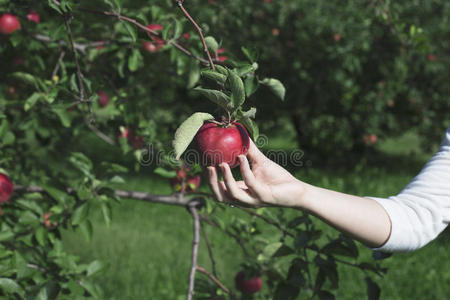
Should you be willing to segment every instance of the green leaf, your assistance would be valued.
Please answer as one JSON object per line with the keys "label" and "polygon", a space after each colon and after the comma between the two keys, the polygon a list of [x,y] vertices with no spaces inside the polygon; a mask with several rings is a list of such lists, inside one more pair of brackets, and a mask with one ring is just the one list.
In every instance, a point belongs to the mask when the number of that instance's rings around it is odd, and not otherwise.
{"label": "green leaf", "polygon": [[210,100],[223,108],[228,111],[228,110],[232,108],[232,104],[231,99],[229,96],[222,92],[217,90],[208,89],[204,89],[200,87],[198,87],[194,89],[194,90],[199,92]]}
{"label": "green leaf", "polygon": [[0,232],[0,242],[11,240],[13,237],[14,239],[15,234],[10,230],[6,231],[4,231]]}
{"label": "green leaf", "polygon": [[245,78],[245,82],[244,87],[245,85],[245,94],[247,97],[247,98],[251,96],[257,90],[259,85],[258,78],[255,77],[257,76],[247,76],[249,77]]}
{"label": "green leaf", "polygon": [[222,74],[226,76],[228,76],[228,70],[227,68],[220,65],[215,65],[216,71],[217,71]]}
{"label": "green leaf", "polygon": [[299,287],[294,286],[286,283],[284,282],[280,282],[277,287],[274,296],[273,300],[292,300],[297,299],[300,290]]}
{"label": "green leaf", "polygon": [[92,223],[88,220],[86,219],[85,221],[80,224],[79,225],[77,229],[83,236],[87,241],[91,241],[93,233],[93,228]]}
{"label": "green leaf", "polygon": [[228,82],[232,92],[232,99],[233,105],[235,109],[238,108],[244,103],[245,99],[245,93],[244,84],[241,78],[233,71],[229,70],[228,73],[228,77],[227,82]]}
{"label": "green leaf", "polygon": [[215,81],[222,83],[225,83],[227,79],[227,76],[215,71],[209,70],[200,71],[202,76],[212,80]]}
{"label": "green leaf", "polygon": [[135,26],[130,24],[130,23],[124,21],[122,23],[125,27],[127,31],[132,39],[133,43],[135,43],[137,39],[137,31]]}
{"label": "green leaf", "polygon": [[241,47],[241,50],[251,63],[255,62],[256,60],[257,54],[255,50],[251,50],[247,48],[243,47]]}
{"label": "green leaf", "polygon": [[205,121],[215,119],[212,115],[208,113],[197,112],[192,115],[179,126],[175,133],[175,136],[173,141],[173,145],[177,161],[181,156],[182,154],[187,148],[194,138],[197,132],[204,123]]}
{"label": "green leaf", "polygon": [[168,170],[161,167],[159,167],[155,169],[154,172],[155,173],[165,178],[172,178],[176,177],[176,171],[174,170]]}
{"label": "green leaf", "polygon": [[238,76],[243,77],[249,74],[250,73],[252,73],[256,70],[254,65],[246,65],[235,69],[234,70]]}
{"label": "green leaf", "polygon": [[271,78],[267,78],[259,82],[262,84],[268,86],[275,95],[282,100],[284,100],[286,91],[284,85],[277,79]]}
{"label": "green leaf", "polygon": [[87,218],[89,211],[89,205],[86,203],[83,204],[77,208],[75,210],[72,216],[72,225],[77,225],[81,223]]}
{"label": "green leaf", "polygon": [[70,115],[67,110],[68,109],[62,108],[52,107],[52,111],[58,116],[60,120],[62,125],[67,128],[69,128],[72,120]]}
{"label": "green leaf", "polygon": [[206,38],[205,36],[205,41],[208,48],[211,52],[217,52],[219,45],[215,39],[215,38],[211,36],[207,36]]}
{"label": "green leaf", "polygon": [[255,107],[251,107],[249,110],[243,113],[243,117],[246,118],[255,118],[256,113],[257,109]]}
{"label": "green leaf", "polygon": [[42,226],[38,228],[35,233],[36,240],[37,240],[40,246],[45,246],[47,243],[47,232],[44,227],[42,227]]}
{"label": "green leaf", "polygon": [[189,89],[193,88],[196,85],[200,78],[200,68],[198,63],[197,62],[193,62],[192,64],[191,62],[191,67],[189,71],[189,73],[187,87]]}
{"label": "green leaf", "polygon": [[111,206],[107,203],[103,202],[101,205],[102,212],[106,226],[109,227],[111,223],[112,217],[112,213]]}
{"label": "green leaf", "polygon": [[242,123],[250,133],[250,136],[251,134],[253,140],[255,141],[258,139],[259,135],[259,129],[257,125],[252,119],[248,118],[242,118],[244,119],[240,119],[240,120]]}
{"label": "green leaf", "polygon": [[135,72],[142,64],[143,60],[143,58],[139,50],[137,49],[133,49],[131,55],[129,56],[128,63],[128,67],[131,72]]}
{"label": "green leaf", "polygon": [[98,260],[95,260],[88,265],[87,270],[87,275],[88,277],[99,273],[105,269],[107,265],[104,263]]}
{"label": "green leaf", "polygon": [[36,92],[34,92],[31,96],[26,99],[24,106],[24,110],[27,111],[33,107],[39,99],[41,97],[40,93]]}
{"label": "green leaf", "polygon": [[0,278],[0,286],[1,290],[2,290],[8,294],[17,293],[22,294],[23,290],[21,286],[15,281],[9,278]]}

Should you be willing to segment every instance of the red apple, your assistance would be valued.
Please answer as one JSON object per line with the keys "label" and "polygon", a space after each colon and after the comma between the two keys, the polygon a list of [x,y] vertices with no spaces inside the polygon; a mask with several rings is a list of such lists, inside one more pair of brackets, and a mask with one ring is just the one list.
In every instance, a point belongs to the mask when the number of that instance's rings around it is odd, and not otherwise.
{"label": "red apple", "polygon": [[245,271],[241,271],[236,275],[235,280],[236,288],[245,294],[252,294],[257,292],[261,289],[262,285],[262,281],[260,277],[254,276],[255,277],[246,278]]}
{"label": "red apple", "polygon": [[154,53],[159,51],[162,47],[160,45],[156,45],[152,42],[147,41],[143,41],[142,44],[144,49],[149,52]]}
{"label": "red apple", "polygon": [[38,24],[40,22],[40,18],[39,14],[35,11],[34,10],[30,10],[27,16],[27,18],[30,22],[34,22]]}
{"label": "red apple", "polygon": [[58,226],[58,223],[56,222],[52,222],[50,219],[50,218],[52,215],[52,213],[48,212],[44,214],[43,218],[43,222],[44,226],[48,229],[50,229],[54,228]]}
{"label": "red apple", "polygon": [[182,36],[183,38],[188,39],[190,38],[190,34],[188,33],[184,33]]}
{"label": "red apple", "polygon": [[337,33],[333,35],[333,39],[337,42],[341,40],[341,35]]}
{"label": "red apple", "polygon": [[107,106],[109,102],[109,98],[107,94],[106,93],[102,91],[98,91],[97,94],[99,97],[99,104],[102,108],[103,107]]}
{"label": "red apple", "polygon": [[434,62],[435,61],[438,59],[436,55],[432,54],[428,54],[427,57],[428,61]]}
{"label": "red apple", "polygon": [[239,122],[234,122],[227,126],[222,126],[212,122],[205,122],[197,133],[194,139],[195,145],[201,156],[201,164],[211,166],[217,166],[223,162],[228,163],[232,169],[233,168],[239,165],[238,156],[247,153],[249,146],[249,137],[245,128]]}
{"label": "red apple", "polygon": [[0,33],[5,34],[10,34],[17,30],[19,30],[21,27],[19,20],[16,16],[10,14],[4,13],[0,18]]}
{"label": "red apple", "polygon": [[150,24],[146,25],[147,28],[154,31],[162,31],[163,27],[162,25],[158,24]]}
{"label": "red apple", "polygon": [[272,35],[277,36],[279,36],[280,32],[281,31],[277,28],[273,28],[272,31]]}
{"label": "red apple", "polygon": [[14,189],[12,181],[10,179],[6,174],[0,173],[0,204],[3,203],[8,202],[13,192],[13,188]]}
{"label": "red apple", "polygon": [[218,49],[217,50],[217,54],[221,54],[226,52],[226,49],[224,48],[220,48]]}
{"label": "red apple", "polygon": [[182,167],[182,168],[178,169],[176,173],[176,177],[172,178],[169,179],[169,182],[173,190],[177,192],[192,192],[196,190],[200,185],[201,181],[201,176],[197,174],[192,176],[189,175],[185,172],[189,172],[190,168],[186,168]]}

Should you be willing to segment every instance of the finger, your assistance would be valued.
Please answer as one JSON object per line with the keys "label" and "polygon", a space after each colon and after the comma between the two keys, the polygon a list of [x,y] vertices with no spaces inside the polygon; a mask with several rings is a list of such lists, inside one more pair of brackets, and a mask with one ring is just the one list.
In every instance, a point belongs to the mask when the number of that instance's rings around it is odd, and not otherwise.
{"label": "finger", "polygon": [[214,195],[217,201],[222,202],[223,202],[223,198],[224,199],[222,190],[220,186],[220,180],[219,182],[217,171],[215,167],[209,167],[207,168],[209,176],[208,177],[208,181],[210,188]]}
{"label": "finger", "polygon": [[267,159],[267,158],[259,149],[251,139],[250,138],[250,143],[248,153],[247,151],[247,155],[250,161],[252,162],[256,162],[261,161]]}
{"label": "finger", "polygon": [[248,161],[245,155],[239,155],[238,157],[240,164],[240,170],[244,181],[247,186],[252,190],[257,189],[258,183],[258,182],[253,173],[251,169]]}
{"label": "finger", "polygon": [[246,202],[250,200],[251,200],[249,195],[241,189],[238,186],[233,176],[230,168],[228,164],[227,163],[223,163],[220,165],[223,175],[224,182],[228,193],[231,197],[232,199]]}

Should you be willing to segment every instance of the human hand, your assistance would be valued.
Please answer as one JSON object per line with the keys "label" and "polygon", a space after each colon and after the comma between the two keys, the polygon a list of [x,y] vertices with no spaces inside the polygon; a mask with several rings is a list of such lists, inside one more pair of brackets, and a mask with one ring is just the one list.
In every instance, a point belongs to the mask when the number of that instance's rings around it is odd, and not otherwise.
{"label": "human hand", "polygon": [[[236,201],[248,206],[254,207],[269,206],[296,207],[300,206],[302,197],[305,191],[306,184],[298,180],[282,167],[269,159],[258,149],[251,139],[247,158],[244,154],[239,156],[240,165],[240,169],[243,179],[242,181],[236,181],[233,176],[230,168],[227,163],[222,163],[219,167],[221,170],[224,180],[220,181],[215,167],[208,167],[209,183],[211,189],[217,201],[221,202],[232,203]],[[253,167],[250,168],[249,159]]]}

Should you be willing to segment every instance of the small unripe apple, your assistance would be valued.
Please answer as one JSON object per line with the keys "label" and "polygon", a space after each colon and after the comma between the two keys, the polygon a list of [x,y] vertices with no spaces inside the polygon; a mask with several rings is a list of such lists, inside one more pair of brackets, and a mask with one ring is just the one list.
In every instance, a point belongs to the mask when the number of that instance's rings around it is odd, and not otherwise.
{"label": "small unripe apple", "polygon": [[244,271],[241,271],[236,275],[235,280],[236,288],[240,291],[245,294],[252,294],[258,292],[262,287],[262,281],[260,277],[256,276],[248,278],[246,278],[246,275]]}
{"label": "small unripe apple", "polygon": [[34,22],[38,24],[40,22],[40,18],[39,14],[35,11],[34,10],[30,10],[27,16],[27,18],[30,22]]}
{"label": "small unripe apple", "polygon": [[0,173],[0,204],[3,203],[8,202],[13,192],[14,187],[12,182],[11,180],[6,174]]}
{"label": "small unripe apple", "polygon": [[109,101],[109,97],[106,93],[102,91],[98,91],[97,94],[99,97],[99,105],[102,107],[104,107],[108,105]]}
{"label": "small unripe apple", "polygon": [[248,150],[250,141],[247,131],[240,123],[236,122],[222,126],[212,122],[205,122],[198,131],[194,139],[194,142],[200,155],[200,163],[209,166],[217,166],[223,162],[225,162],[229,164],[231,168],[238,166],[239,164],[238,156],[242,154],[246,154]]}
{"label": "small unripe apple", "polygon": [[5,13],[0,18],[0,33],[5,34],[11,34],[15,31],[21,29],[21,26],[18,18],[14,15]]}

